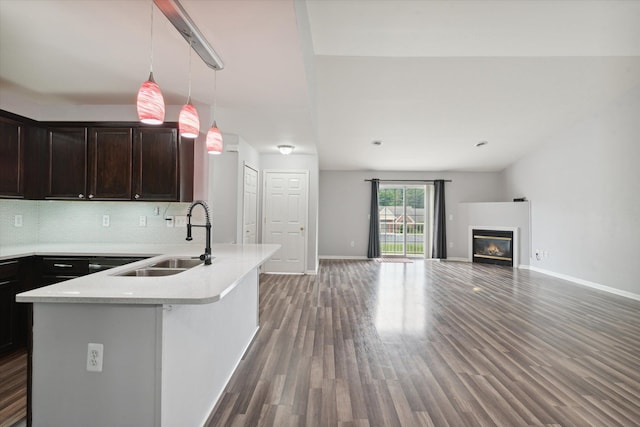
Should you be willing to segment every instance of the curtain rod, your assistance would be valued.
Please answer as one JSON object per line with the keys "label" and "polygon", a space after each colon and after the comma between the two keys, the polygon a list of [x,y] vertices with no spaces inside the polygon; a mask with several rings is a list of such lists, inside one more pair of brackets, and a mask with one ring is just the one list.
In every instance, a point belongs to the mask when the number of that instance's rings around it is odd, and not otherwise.
{"label": "curtain rod", "polygon": [[[432,180],[422,180],[408,179],[404,180],[398,179],[378,179],[379,181],[384,182],[419,182],[432,183],[436,181],[437,180],[430,179]],[[364,181],[370,182],[374,179],[366,179]],[[443,180],[441,181],[448,182],[452,182],[452,180]]]}

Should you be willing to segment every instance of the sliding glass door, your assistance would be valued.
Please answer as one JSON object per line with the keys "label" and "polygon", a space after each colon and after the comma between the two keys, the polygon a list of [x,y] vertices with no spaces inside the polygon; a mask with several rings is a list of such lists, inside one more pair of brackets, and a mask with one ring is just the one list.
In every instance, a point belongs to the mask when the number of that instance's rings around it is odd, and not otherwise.
{"label": "sliding glass door", "polygon": [[428,248],[426,244],[429,233],[430,216],[429,202],[430,186],[422,185],[390,185],[381,183],[379,190],[379,221],[381,252],[382,256],[423,257],[430,257]]}

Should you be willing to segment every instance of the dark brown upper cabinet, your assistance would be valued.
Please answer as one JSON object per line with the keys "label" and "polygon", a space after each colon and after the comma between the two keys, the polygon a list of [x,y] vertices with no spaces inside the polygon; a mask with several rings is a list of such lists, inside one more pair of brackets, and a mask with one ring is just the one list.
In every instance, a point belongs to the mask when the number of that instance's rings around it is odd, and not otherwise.
{"label": "dark brown upper cabinet", "polygon": [[137,128],[135,132],[133,157],[134,165],[133,187],[135,200],[161,200],[174,201],[179,200],[179,174],[180,156],[177,128]]}
{"label": "dark brown upper cabinet", "polygon": [[132,200],[132,178],[133,132],[132,128],[107,128],[90,128],[88,152],[88,198],[95,200]]}
{"label": "dark brown upper cabinet", "polygon": [[88,148],[86,127],[71,127],[67,128],[49,128],[47,132],[48,158],[48,186],[45,198],[60,199],[85,199],[87,195],[87,154]]}
{"label": "dark brown upper cabinet", "polygon": [[179,138],[177,123],[167,123],[158,127],[150,127],[131,122],[40,122],[0,109],[0,198],[55,199],[61,200],[160,201],[177,201],[188,202],[193,200],[194,174],[194,140]]}
{"label": "dark brown upper cabinet", "polygon": [[25,138],[24,125],[17,121],[4,117],[0,117],[0,196],[4,197],[19,198],[24,197],[24,162]]}

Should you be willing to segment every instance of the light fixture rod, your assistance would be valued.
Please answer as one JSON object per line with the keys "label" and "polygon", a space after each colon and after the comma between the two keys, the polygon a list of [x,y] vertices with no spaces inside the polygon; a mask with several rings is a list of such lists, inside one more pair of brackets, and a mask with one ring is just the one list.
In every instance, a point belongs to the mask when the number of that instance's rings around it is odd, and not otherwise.
{"label": "light fixture rod", "polygon": [[222,70],[224,66],[223,62],[197,27],[178,0],[153,0],[156,5],[163,13],[172,24],[191,46],[193,49],[201,58],[206,65],[215,70]]}

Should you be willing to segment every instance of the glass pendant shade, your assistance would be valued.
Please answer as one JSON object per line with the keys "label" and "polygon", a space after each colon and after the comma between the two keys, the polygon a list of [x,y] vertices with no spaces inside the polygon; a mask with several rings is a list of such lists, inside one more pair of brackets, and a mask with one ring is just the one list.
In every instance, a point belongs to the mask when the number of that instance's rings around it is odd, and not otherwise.
{"label": "glass pendant shade", "polygon": [[189,138],[195,138],[199,135],[199,131],[200,127],[198,114],[195,108],[190,101],[182,107],[179,116],[179,132],[182,137]]}
{"label": "glass pendant shade", "polygon": [[162,93],[159,87],[155,82],[153,78],[153,73],[151,72],[148,80],[142,83],[137,95],[137,111],[140,122],[147,124],[158,125],[164,123],[165,111],[165,105]]}
{"label": "glass pendant shade", "polygon": [[222,135],[220,131],[217,127],[215,120],[213,124],[209,130],[207,134],[206,142],[207,152],[218,155],[222,153],[223,149],[223,140]]}

